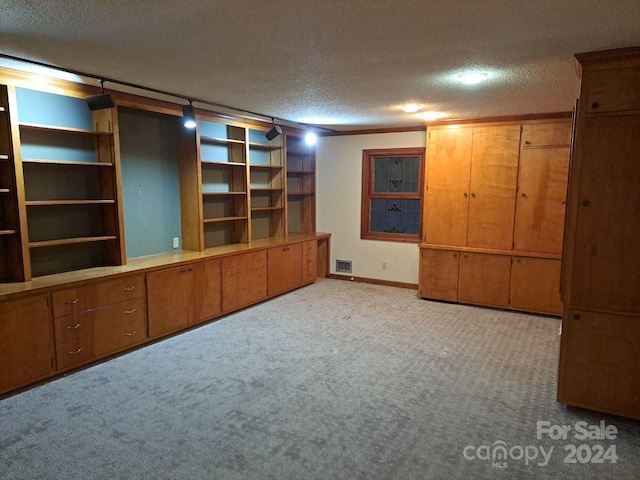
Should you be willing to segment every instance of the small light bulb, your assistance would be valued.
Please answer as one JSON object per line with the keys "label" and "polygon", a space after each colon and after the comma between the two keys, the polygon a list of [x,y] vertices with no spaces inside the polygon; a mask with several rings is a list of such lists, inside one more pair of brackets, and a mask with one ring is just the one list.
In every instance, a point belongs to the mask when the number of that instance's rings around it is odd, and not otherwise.
{"label": "small light bulb", "polygon": [[477,84],[487,79],[488,78],[488,74],[484,72],[469,72],[456,75],[456,79],[461,82],[465,84],[470,85]]}
{"label": "small light bulb", "polygon": [[417,115],[418,117],[423,119],[427,121],[430,121],[435,120],[441,118],[445,116],[445,114],[440,112],[425,112]]}
{"label": "small light bulb", "polygon": [[414,113],[418,111],[421,107],[421,105],[415,104],[407,104],[402,106],[402,110],[407,113]]}
{"label": "small light bulb", "polygon": [[305,136],[305,141],[307,145],[315,145],[317,141],[317,137],[315,133],[313,132],[308,132]]}
{"label": "small light bulb", "polygon": [[186,118],[183,124],[185,128],[192,129],[196,127],[196,123],[194,120]]}

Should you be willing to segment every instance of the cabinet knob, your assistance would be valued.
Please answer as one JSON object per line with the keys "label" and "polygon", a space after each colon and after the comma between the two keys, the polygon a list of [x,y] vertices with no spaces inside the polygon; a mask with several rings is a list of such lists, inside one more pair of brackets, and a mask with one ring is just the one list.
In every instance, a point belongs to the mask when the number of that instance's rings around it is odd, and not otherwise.
{"label": "cabinet knob", "polygon": [[466,192],[462,195],[464,195],[464,198],[468,198],[468,194]]}
{"label": "cabinet knob", "polygon": [[123,291],[133,291],[135,288],[135,286],[130,286],[132,287],[127,287],[123,288]]}
{"label": "cabinet knob", "polygon": [[525,145],[531,145],[532,143],[533,142],[527,140],[523,143],[525,143]]}
{"label": "cabinet knob", "polygon": [[572,318],[575,320],[578,320],[582,317],[578,314],[573,314]]}
{"label": "cabinet knob", "polygon": [[521,196],[523,198],[528,198],[526,194],[527,193],[522,193]]}
{"label": "cabinet knob", "polygon": [[81,327],[81,324],[79,323],[75,324],[77,325],[71,326],[66,327],[66,330],[73,330],[77,329]]}
{"label": "cabinet knob", "polygon": [[596,109],[599,108],[599,103],[595,102],[593,103],[592,103],[591,107],[592,109]]}
{"label": "cabinet knob", "polygon": [[124,335],[130,337],[136,334],[136,330],[132,331],[134,332],[127,333]]}
{"label": "cabinet knob", "polygon": [[182,268],[181,271],[181,273],[186,273],[187,271],[187,269],[186,268]]}
{"label": "cabinet knob", "polygon": [[82,348],[78,348],[78,349],[74,351],[68,352],[68,355],[75,355],[80,353],[81,351],[82,353]]}
{"label": "cabinet knob", "polygon": [[126,309],[124,313],[127,315],[132,314],[136,312],[136,308],[132,308],[134,309],[127,310]]}
{"label": "cabinet knob", "polygon": [[455,252],[453,255],[454,258],[457,258],[458,256],[457,252],[456,254]]}
{"label": "cabinet knob", "polygon": [[476,197],[475,193],[471,193],[471,197],[474,198]]}
{"label": "cabinet knob", "polygon": [[590,206],[590,201],[586,200],[582,202],[583,206],[587,207]]}
{"label": "cabinet knob", "polygon": [[76,299],[69,301],[64,302],[69,305],[73,305],[78,303],[79,301],[79,300],[77,297]]}

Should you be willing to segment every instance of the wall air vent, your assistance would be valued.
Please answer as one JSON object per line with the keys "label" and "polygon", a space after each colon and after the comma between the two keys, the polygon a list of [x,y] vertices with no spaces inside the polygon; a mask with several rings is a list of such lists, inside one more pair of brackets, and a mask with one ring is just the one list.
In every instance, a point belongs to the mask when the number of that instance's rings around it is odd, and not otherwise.
{"label": "wall air vent", "polygon": [[336,272],[339,273],[352,273],[352,261],[346,260],[336,260]]}

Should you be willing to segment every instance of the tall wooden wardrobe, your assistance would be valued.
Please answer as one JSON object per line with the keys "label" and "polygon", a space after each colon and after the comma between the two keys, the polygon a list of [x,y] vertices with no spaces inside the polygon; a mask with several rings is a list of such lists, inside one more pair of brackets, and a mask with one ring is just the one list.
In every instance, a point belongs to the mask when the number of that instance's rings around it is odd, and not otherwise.
{"label": "tall wooden wardrobe", "polygon": [[640,419],[640,47],[575,55],[581,71],[581,91],[577,117],[569,192],[563,263],[563,293],[564,307],[558,389],[558,400],[562,403]]}
{"label": "tall wooden wardrobe", "polygon": [[448,125],[429,128],[427,146],[427,172],[424,215],[425,237],[420,246],[420,276],[419,293],[421,297],[549,314],[560,315],[562,307],[559,293],[562,240],[569,158],[571,122],[567,114],[564,118],[525,120],[518,122],[498,122],[469,125]]}

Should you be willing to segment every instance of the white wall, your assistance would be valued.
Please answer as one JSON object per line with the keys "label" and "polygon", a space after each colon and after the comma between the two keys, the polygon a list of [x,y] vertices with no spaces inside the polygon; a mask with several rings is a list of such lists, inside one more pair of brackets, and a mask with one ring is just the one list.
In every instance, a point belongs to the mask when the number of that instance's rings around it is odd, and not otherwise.
{"label": "white wall", "polygon": [[[353,264],[353,276],[416,284],[418,284],[419,251],[417,245],[412,243],[386,242],[360,239],[362,164],[362,149],[371,149],[417,147],[426,147],[426,132],[412,132],[340,136],[319,138],[317,150],[317,231],[331,233],[331,273],[335,273],[335,259],[351,260]],[[382,262],[387,262],[387,270],[382,270]]]}

